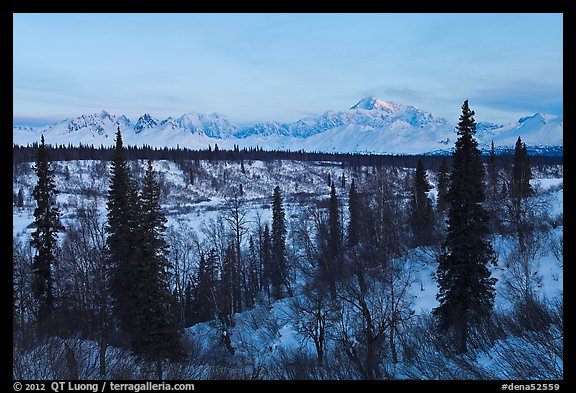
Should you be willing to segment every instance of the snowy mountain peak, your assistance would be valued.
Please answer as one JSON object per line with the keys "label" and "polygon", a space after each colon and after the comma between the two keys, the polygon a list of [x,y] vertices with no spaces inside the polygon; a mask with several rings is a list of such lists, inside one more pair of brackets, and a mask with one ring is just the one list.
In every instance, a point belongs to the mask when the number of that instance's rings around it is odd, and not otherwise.
{"label": "snowy mountain peak", "polygon": [[378,109],[382,109],[390,111],[395,110],[398,105],[391,103],[386,102],[371,96],[362,99],[358,103],[351,107],[352,110],[355,109],[371,110]]}
{"label": "snowy mountain peak", "polygon": [[537,113],[531,116],[527,116],[521,117],[518,121],[519,124],[532,120],[541,121],[542,123],[546,123],[546,120],[550,119],[550,115],[545,115],[541,113]]}
{"label": "snowy mountain peak", "polygon": [[[160,121],[145,112],[134,125],[126,116],[116,116],[105,111],[67,119],[49,126],[35,128],[13,125],[14,142],[23,145],[38,141],[42,133],[48,139],[60,143],[113,145],[117,127],[121,128],[126,143],[156,146],[184,146],[194,148],[203,148],[216,142],[222,147],[238,145],[245,147],[264,146],[271,149],[291,150],[354,152],[401,153],[415,154],[450,149],[455,139],[454,124],[443,118],[409,105],[389,103],[373,97],[365,97],[350,109],[327,111],[321,115],[304,118],[291,123],[265,122],[248,125],[239,125],[229,121],[225,116],[217,113],[205,114],[189,112],[175,118],[169,117]],[[561,146],[563,142],[563,116],[538,113],[504,125],[479,121],[477,125],[479,146],[488,149],[492,140],[497,147],[513,147],[519,135],[528,146]]]}
{"label": "snowy mountain peak", "polygon": [[238,127],[230,122],[225,116],[216,113],[208,114],[202,114],[194,112],[189,112],[176,119],[176,123],[182,128],[197,134],[204,134],[209,137],[219,139],[232,136],[237,131]]}
{"label": "snowy mountain peak", "polygon": [[105,110],[102,110],[98,115],[101,119],[110,118],[111,118],[111,114]]}
{"label": "snowy mountain peak", "polygon": [[136,133],[140,133],[143,129],[153,128],[157,126],[158,124],[158,120],[154,118],[150,115],[150,114],[146,113],[140,117],[134,127],[134,129]]}
{"label": "snowy mountain peak", "polygon": [[31,126],[23,124],[16,124],[18,125],[13,125],[13,129],[16,130],[30,132],[34,131],[34,128]]}

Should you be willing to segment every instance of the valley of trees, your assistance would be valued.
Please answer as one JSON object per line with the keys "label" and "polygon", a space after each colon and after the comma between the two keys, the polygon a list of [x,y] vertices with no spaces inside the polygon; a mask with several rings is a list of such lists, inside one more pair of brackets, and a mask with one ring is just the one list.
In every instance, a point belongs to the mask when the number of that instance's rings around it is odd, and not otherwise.
{"label": "valley of trees", "polygon": [[[455,149],[451,156],[384,156],[212,149],[202,151],[124,147],[119,128],[114,148],[47,146],[43,138],[38,145],[14,148],[15,177],[33,156],[37,183],[32,191],[14,190],[14,209],[23,209],[34,200],[34,229],[28,242],[14,236],[13,255],[13,343],[14,379],[397,379],[488,379],[503,375],[513,378],[562,379],[563,329],[562,304],[538,296],[539,275],[536,263],[542,248],[552,248],[562,264],[562,245],[546,234],[563,225],[559,217],[546,216],[546,208],[533,202],[532,169],[540,171],[562,163],[562,157],[530,157],[520,137],[512,156],[481,155],[476,142],[474,113],[464,101]],[[282,182],[269,188],[266,197],[270,221],[246,202],[243,183],[230,185],[217,219],[202,225],[203,239],[179,227],[168,227],[166,213],[162,208],[162,182],[151,161],[169,159],[181,168],[188,186],[200,181],[202,161],[233,161],[245,172],[249,160],[289,160],[339,162],[353,175],[333,175],[324,180],[329,197],[302,207],[295,218],[288,214]],[[100,160],[110,178],[103,203],[91,203],[98,198],[87,192],[74,208],[74,219],[63,225],[52,161]],[[412,291],[417,279],[411,266],[419,251],[436,261],[437,305],[429,315],[416,316]],[[493,275],[498,251],[494,247],[495,236],[510,238],[515,248],[503,266],[507,295],[514,309],[504,310],[494,307],[497,281]],[[281,337],[281,321],[291,324],[303,342],[300,351],[287,352],[265,344]],[[502,354],[493,374],[475,365],[477,352],[497,347]],[[250,325],[262,336],[262,347],[248,348],[237,329],[240,323]],[[136,176],[134,161],[148,159],[142,176]],[[268,317],[280,308],[284,316]],[[437,194],[431,195],[433,181]]]}

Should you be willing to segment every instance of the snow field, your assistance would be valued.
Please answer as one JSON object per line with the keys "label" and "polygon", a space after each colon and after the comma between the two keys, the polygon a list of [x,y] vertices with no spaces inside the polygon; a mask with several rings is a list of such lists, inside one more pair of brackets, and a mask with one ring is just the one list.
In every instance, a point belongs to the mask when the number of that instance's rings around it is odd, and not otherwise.
{"label": "snow field", "polygon": [[[329,194],[327,179],[329,172],[337,188],[337,192],[344,211],[350,179],[355,176],[350,169],[343,169],[336,163],[312,163],[281,161],[270,162],[244,161],[245,173],[240,172],[240,162],[203,162],[193,185],[189,184],[182,169],[174,162],[159,161],[153,163],[163,186],[162,206],[167,215],[169,227],[178,229],[183,223],[196,234],[200,241],[204,240],[204,228],[206,224],[217,219],[228,196],[238,190],[238,185],[243,184],[244,196],[249,213],[246,220],[249,227],[254,226],[260,213],[262,223],[271,222],[272,189],[278,184],[282,188],[288,228],[291,221],[299,221],[306,212],[304,207],[327,199]],[[229,333],[238,358],[254,366],[271,363],[279,352],[302,349],[314,355],[314,346],[297,332],[293,324],[290,302],[294,299],[288,298],[269,304],[263,298],[255,308],[236,315],[236,325]],[[108,170],[95,161],[55,162],[57,187],[60,191],[57,201],[61,208],[63,224],[74,220],[74,207],[84,203],[95,203],[101,216],[105,221]],[[438,304],[436,300],[437,287],[433,277],[437,267],[435,250],[428,248],[411,249],[403,259],[413,269],[414,281],[410,287],[415,317],[425,317]],[[563,262],[551,247],[544,246],[538,254],[535,263],[542,282],[536,294],[551,301],[563,299]],[[502,379],[510,376],[498,374],[505,355],[517,348],[524,348],[528,351],[536,351],[538,347],[519,337],[502,340],[489,351],[476,353],[476,362],[488,376]],[[21,186],[25,193],[25,207],[13,209],[13,236],[24,239],[32,230],[29,226],[33,220],[33,206],[30,200],[30,194],[36,180],[33,170],[24,175],[15,176],[13,186],[15,193]],[[498,254],[498,264],[492,271],[497,280],[496,309],[507,310],[511,309],[511,301],[505,294],[506,272],[504,268],[507,258],[514,251],[515,240],[508,237],[495,236],[494,247]],[[548,213],[553,219],[563,214],[563,178],[536,178],[531,183],[540,192],[536,197],[548,202]],[[217,343],[223,331],[216,320],[199,324],[187,329],[187,337]],[[547,244],[557,243],[564,237],[561,225],[547,233]],[[399,369],[396,374],[399,378],[411,376],[411,371]],[[339,177],[343,174],[347,177],[346,188],[341,189]],[[145,162],[140,161],[137,176],[142,176]],[[69,167],[70,179],[64,180],[64,166]],[[428,178],[434,186],[436,178],[428,171]],[[562,360],[552,356],[550,361],[562,364]],[[112,356],[122,357],[112,349]],[[93,344],[85,342],[77,345],[88,346]],[[429,194],[437,196],[434,187]],[[201,373],[198,378],[209,376]],[[245,234],[244,243],[249,239]]]}

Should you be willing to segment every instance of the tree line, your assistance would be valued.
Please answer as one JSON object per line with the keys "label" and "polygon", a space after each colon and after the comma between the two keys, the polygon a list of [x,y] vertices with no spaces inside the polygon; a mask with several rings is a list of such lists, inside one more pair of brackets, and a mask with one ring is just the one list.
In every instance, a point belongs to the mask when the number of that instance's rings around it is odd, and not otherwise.
{"label": "tree line", "polygon": [[[310,152],[302,150],[298,151],[266,150],[262,147],[246,148],[241,149],[236,145],[231,149],[221,149],[216,143],[213,147],[209,145],[206,149],[191,149],[184,147],[170,148],[166,147],[160,148],[146,145],[140,146],[125,146],[127,160],[169,160],[176,162],[195,160],[218,161],[236,161],[259,160],[263,161],[280,160],[315,161],[340,162],[343,167],[378,166],[376,167],[391,166],[410,168],[415,168],[418,160],[422,160],[425,166],[431,170],[438,170],[443,158],[451,159],[451,155],[448,151],[443,155],[424,154],[420,155],[390,154],[338,153]],[[87,145],[81,143],[77,146],[70,145],[48,145],[44,147],[53,161],[90,160],[96,160],[111,161],[114,153],[114,147]],[[37,143],[24,146],[14,144],[13,149],[13,165],[34,161],[39,147]],[[551,165],[561,165],[563,161],[561,156],[532,155],[532,165],[538,166]],[[513,151],[499,151],[497,164],[499,168],[512,164]],[[489,151],[482,154],[483,163],[489,158]]]}

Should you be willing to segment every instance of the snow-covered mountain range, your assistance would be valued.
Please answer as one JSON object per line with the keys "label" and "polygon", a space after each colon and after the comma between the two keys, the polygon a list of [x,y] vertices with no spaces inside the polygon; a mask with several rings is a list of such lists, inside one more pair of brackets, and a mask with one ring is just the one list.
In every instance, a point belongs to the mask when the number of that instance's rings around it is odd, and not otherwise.
{"label": "snow-covered mountain range", "polygon": [[[218,144],[220,148],[245,147],[260,147],[268,149],[363,153],[402,153],[411,154],[437,152],[452,150],[456,137],[455,124],[445,119],[411,106],[387,102],[371,97],[366,97],[347,110],[328,111],[319,116],[305,118],[292,123],[263,122],[242,126],[233,123],[221,114],[186,113],[179,117],[160,120],[147,113],[133,123],[124,115],[117,116],[104,111],[98,114],[84,115],[43,127],[33,127],[23,124],[15,125],[13,129],[13,143],[23,145],[39,141],[40,134],[44,134],[47,144],[87,144],[113,146],[116,129],[120,126],[125,144],[142,146],[204,148]],[[519,135],[528,146],[541,151],[552,150],[561,152],[563,144],[563,117],[538,113],[531,116],[526,116],[513,123],[503,125],[478,121],[476,135],[481,148],[488,149],[492,140],[497,148],[511,148]]]}

